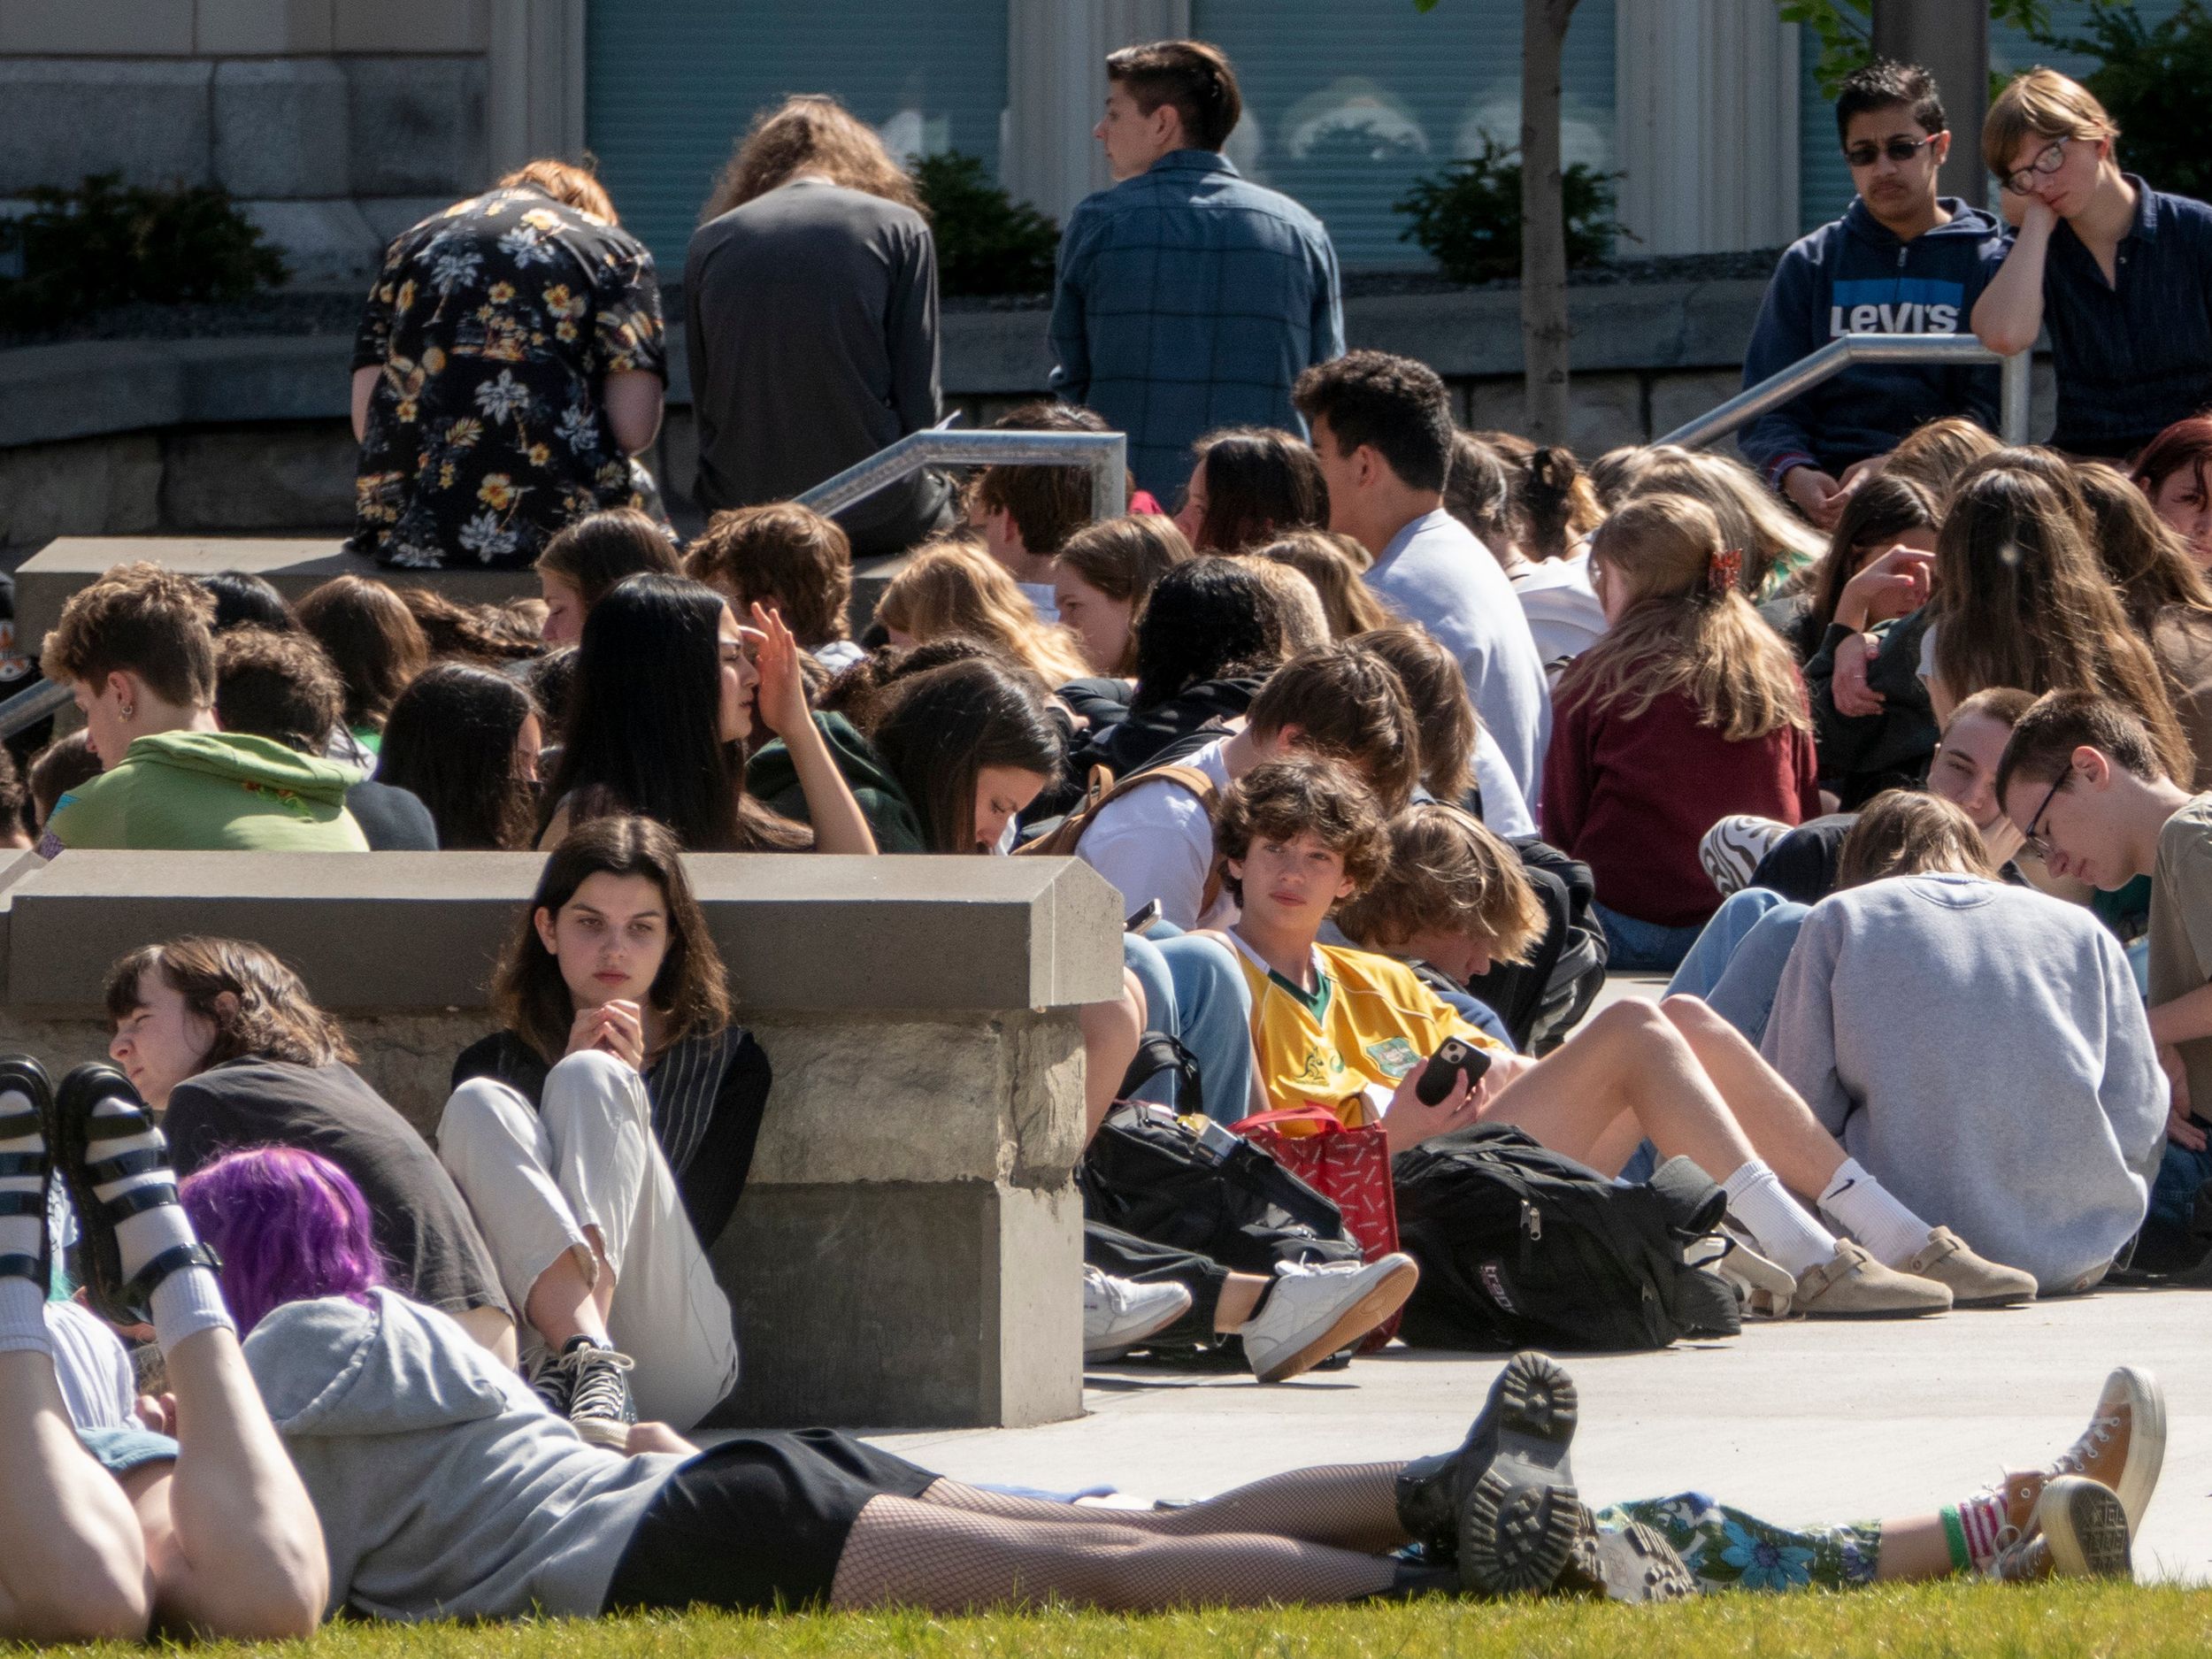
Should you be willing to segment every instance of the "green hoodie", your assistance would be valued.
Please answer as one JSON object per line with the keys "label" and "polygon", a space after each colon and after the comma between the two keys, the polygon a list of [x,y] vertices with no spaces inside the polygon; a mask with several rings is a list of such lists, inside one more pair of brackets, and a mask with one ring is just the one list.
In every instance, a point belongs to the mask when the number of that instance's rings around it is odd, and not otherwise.
{"label": "green hoodie", "polygon": [[50,818],[41,850],[50,855],[69,848],[211,850],[366,851],[368,844],[344,804],[345,790],[357,779],[351,770],[260,737],[236,733],[179,731],[136,738],[119,764],[62,796]]}
{"label": "green hoodie", "polygon": [[[869,823],[879,853],[921,853],[928,850],[914,806],[864,737],[839,714],[817,712],[813,719]],[[782,740],[776,738],[752,756],[746,768],[746,791],[764,804],[799,823],[811,823],[797,771]]]}

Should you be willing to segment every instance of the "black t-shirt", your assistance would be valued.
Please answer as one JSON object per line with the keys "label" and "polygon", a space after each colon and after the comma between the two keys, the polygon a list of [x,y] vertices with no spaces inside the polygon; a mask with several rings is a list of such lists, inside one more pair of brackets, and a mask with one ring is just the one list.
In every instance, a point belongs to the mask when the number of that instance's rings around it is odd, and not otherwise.
{"label": "black t-shirt", "polygon": [[1858,816],[1855,813],[1839,813],[1816,818],[1795,827],[1774,843],[1755,870],[1747,885],[1772,890],[1791,901],[1808,905],[1816,904],[1834,889],[1841,844]]}
{"label": "black t-shirt", "polygon": [[[727,1225],[749,1174],[772,1074],[767,1057],[749,1032],[734,1025],[677,1042],[654,1058],[644,1077],[654,1133],[673,1173],[685,1209],[702,1246],[710,1249]],[[498,1032],[469,1047],[454,1063],[452,1087],[480,1076],[508,1084],[536,1110],[549,1067],[535,1049],[512,1032]]]}
{"label": "black t-shirt", "polygon": [[362,831],[371,850],[439,850],[435,822],[426,805],[411,790],[365,780],[350,787],[346,793],[346,806]]}
{"label": "black t-shirt", "polygon": [[162,1123],[178,1177],[190,1175],[227,1152],[269,1144],[316,1152],[345,1171],[359,1187],[370,1209],[373,1238],[396,1290],[450,1314],[490,1306],[512,1315],[484,1240],[459,1191],[423,1137],[357,1073],[343,1064],[313,1067],[280,1061],[246,1059],[211,1068],[174,1088]]}

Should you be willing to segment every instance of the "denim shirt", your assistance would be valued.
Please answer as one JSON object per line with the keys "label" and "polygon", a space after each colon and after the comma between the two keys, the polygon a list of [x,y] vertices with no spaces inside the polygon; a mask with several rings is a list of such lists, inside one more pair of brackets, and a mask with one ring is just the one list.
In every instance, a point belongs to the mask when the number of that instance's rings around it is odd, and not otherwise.
{"label": "denim shirt", "polygon": [[1192,442],[1217,426],[1245,424],[1306,431],[1290,402],[1291,385],[1304,368],[1343,355],[1340,276],[1333,249],[1321,223],[1292,199],[1244,180],[1226,158],[1210,150],[1187,148],[1162,157],[1146,173],[1087,197],[1070,215],[1062,241],[1049,334],[1057,362],[1050,384],[1062,397],[1091,407],[1129,437],[1129,462],[1140,486],[1169,501],[1179,494],[1190,471]]}
{"label": "denim shirt", "polygon": [[2116,457],[2130,456],[2166,426],[2212,403],[2212,208],[2194,200],[2150,190],[2140,177],[2125,177],[2139,195],[2134,223],[2116,250],[2114,281],[2108,283],[2093,254],[2063,220],[2052,234],[2045,267],[2044,306],[2057,384],[2056,448],[2078,455]]}

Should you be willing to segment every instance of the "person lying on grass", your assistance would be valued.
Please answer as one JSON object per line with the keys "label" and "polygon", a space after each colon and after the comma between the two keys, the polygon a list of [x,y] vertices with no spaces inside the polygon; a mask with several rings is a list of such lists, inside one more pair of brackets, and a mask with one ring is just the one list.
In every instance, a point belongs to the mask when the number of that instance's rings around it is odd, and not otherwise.
{"label": "person lying on grass", "polygon": [[[1215,836],[1240,915],[1228,932],[1254,992],[1253,1033],[1261,1081],[1275,1108],[1324,1104],[1349,1125],[1381,1121],[1394,1154],[1431,1137],[1482,1122],[1514,1125],[1546,1146],[1611,1174],[1647,1137],[1666,1156],[1687,1156],[1723,1186],[1732,1217],[1796,1284],[1793,1310],[1814,1316],[1908,1316],[2030,1299],[2033,1278],[1980,1259],[1953,1234],[1919,1220],[1843,1151],[1799,1097],[1736,1032],[1694,997],[1614,1003],[1541,1062],[1510,1054],[1443,1002],[1402,962],[1317,942],[1330,910],[1377,879],[1388,863],[1390,836],[1371,795],[1354,775],[1329,761],[1302,758],[1266,764],[1239,778],[1219,801]],[[1424,1103],[1415,1087],[1425,1061],[1450,1037],[1486,1051],[1490,1064],[1475,1082],[1462,1071],[1441,1102]],[[1791,1193],[1809,1194],[1861,1242],[1838,1240]]]}

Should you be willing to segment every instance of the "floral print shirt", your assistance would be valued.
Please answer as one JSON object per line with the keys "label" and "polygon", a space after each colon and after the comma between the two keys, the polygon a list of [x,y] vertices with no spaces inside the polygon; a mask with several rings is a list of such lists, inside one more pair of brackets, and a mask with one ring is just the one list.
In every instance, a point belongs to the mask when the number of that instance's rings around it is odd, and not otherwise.
{"label": "floral print shirt", "polygon": [[498,189],[457,204],[405,231],[392,245],[364,311],[352,363],[381,371],[370,400],[357,479],[356,529],[348,547],[392,566],[520,568],[533,564],[551,534],[595,510],[633,505],[664,518],[650,474],[617,445],[601,397],[608,374],[639,370],[667,379],[664,332],[651,255],[632,236],[531,188]]}

